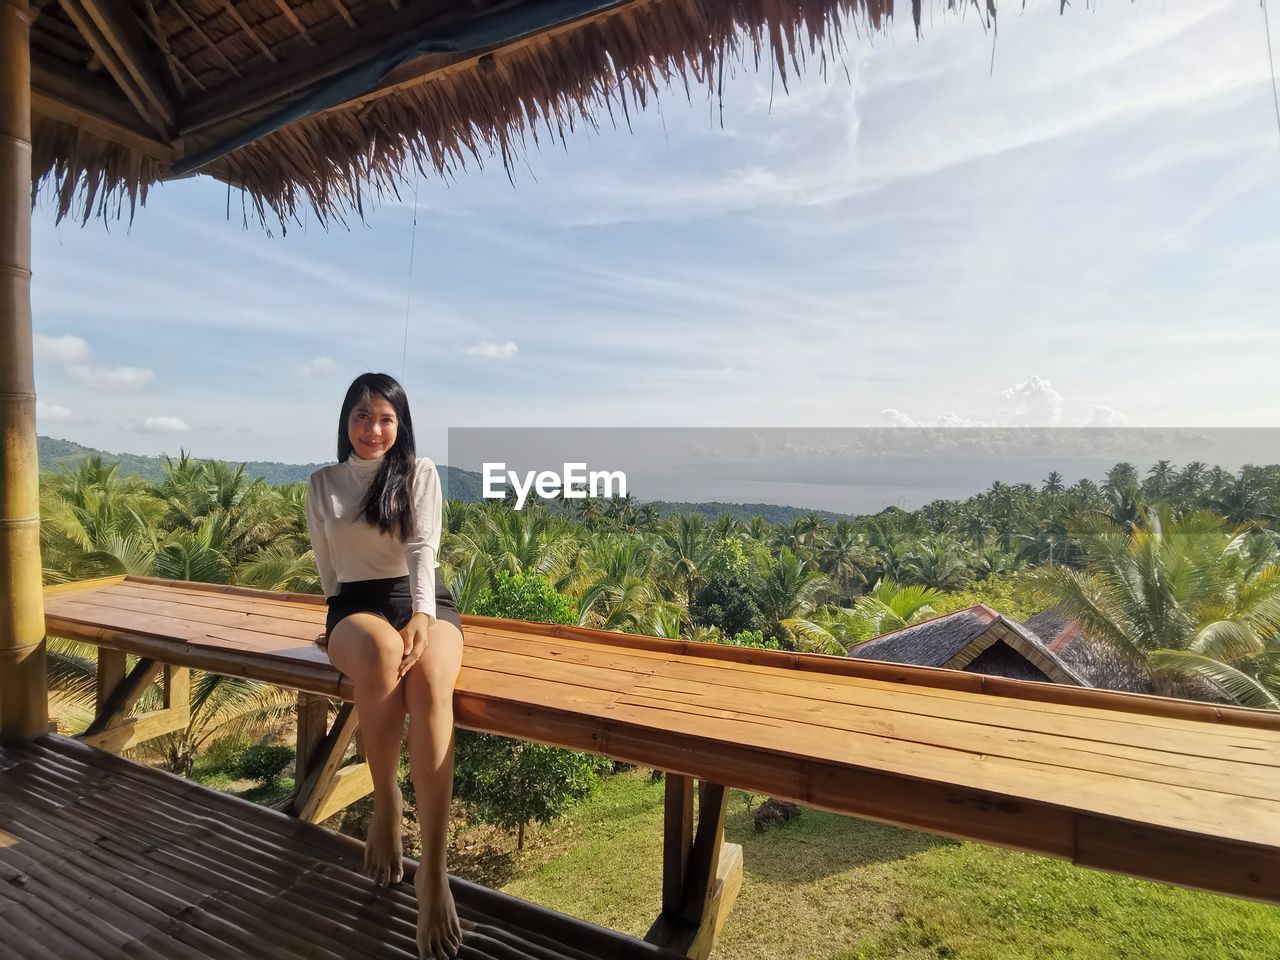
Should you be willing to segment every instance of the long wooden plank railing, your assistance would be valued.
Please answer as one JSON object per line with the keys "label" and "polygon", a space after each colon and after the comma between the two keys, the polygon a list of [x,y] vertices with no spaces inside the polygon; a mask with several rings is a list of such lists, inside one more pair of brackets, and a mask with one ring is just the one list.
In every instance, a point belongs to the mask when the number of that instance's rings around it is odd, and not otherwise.
{"label": "long wooden plank railing", "polygon": [[[723,786],[735,786],[822,809],[1058,857],[1088,866],[1280,904],[1280,714],[817,655],[781,653],[481,618],[465,618],[467,646],[454,700],[460,726],[593,752]],[[349,688],[309,641],[322,627],[324,609],[317,597],[130,578],[51,590],[45,609],[50,631],[177,665],[248,676],[323,696],[349,699]],[[687,815],[667,817],[677,838],[689,837]],[[687,903],[688,890],[663,901]],[[681,840],[673,848],[694,859]]]}

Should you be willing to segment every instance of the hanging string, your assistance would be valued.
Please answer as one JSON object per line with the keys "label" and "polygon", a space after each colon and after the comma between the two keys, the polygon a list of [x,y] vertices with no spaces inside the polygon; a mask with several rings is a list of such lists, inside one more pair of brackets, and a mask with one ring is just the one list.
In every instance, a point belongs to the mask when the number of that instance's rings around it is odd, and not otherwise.
{"label": "hanging string", "polygon": [[1263,14],[1268,55],[1271,73],[1273,96],[1273,101],[1275,108],[1277,125],[1280,129],[1280,95],[1277,91],[1277,85],[1274,55],[1272,49],[1267,0],[1261,0],[1260,6]]}
{"label": "hanging string", "polygon": [[406,301],[404,321],[404,339],[402,353],[402,360],[401,379],[404,379],[406,366],[410,311],[414,272],[414,260],[416,241],[416,233],[418,218],[418,204],[419,174],[415,174],[414,201],[407,283],[406,284]]}

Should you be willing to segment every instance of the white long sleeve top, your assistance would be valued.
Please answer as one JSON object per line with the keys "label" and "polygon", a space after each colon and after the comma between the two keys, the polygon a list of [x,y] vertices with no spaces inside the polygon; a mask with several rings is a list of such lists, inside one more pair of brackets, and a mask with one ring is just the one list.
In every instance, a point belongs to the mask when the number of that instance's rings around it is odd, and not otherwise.
{"label": "white long sleeve top", "polygon": [[347,461],[319,468],[307,480],[307,526],[319,574],[326,597],[336,594],[342,582],[409,576],[414,613],[423,613],[436,620],[436,570],[442,513],[442,501],[438,472],[432,460],[419,456],[415,462],[412,483],[413,517],[412,534],[407,541],[386,533],[359,517],[360,509],[381,460],[361,458],[353,453]]}

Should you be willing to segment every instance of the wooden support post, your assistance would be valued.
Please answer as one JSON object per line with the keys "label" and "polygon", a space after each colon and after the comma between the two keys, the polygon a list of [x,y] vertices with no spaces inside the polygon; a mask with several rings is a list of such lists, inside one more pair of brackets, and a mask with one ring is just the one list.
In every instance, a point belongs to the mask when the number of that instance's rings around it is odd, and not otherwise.
{"label": "wooden support post", "polygon": [[359,723],[352,704],[343,704],[329,731],[324,732],[328,703],[322,698],[304,694],[299,697],[299,743],[298,763],[302,764],[301,772],[296,773],[297,791],[287,811],[301,819],[316,822],[327,818],[372,791],[372,781],[365,763],[339,769]]}
{"label": "wooden support post", "polygon": [[163,673],[164,707],[168,709],[186,709],[189,713],[190,701],[190,672],[189,668],[165,664]]}
{"label": "wooden support post", "polygon": [[[144,657],[136,663],[133,669],[113,686],[109,693],[103,696],[103,687],[99,687],[99,699],[95,718],[85,732],[84,737],[93,737],[117,725],[129,715],[133,708],[160,671],[163,664]],[[115,673],[115,666],[108,667],[109,675]],[[100,684],[103,676],[101,666],[99,673]]]}
{"label": "wooden support post", "polygon": [[0,0],[0,742],[33,739],[48,731],[48,703],[39,532],[39,505],[30,296],[31,212],[30,0]]}
{"label": "wooden support post", "polygon": [[[131,672],[125,673],[125,653],[100,648],[98,663],[96,718],[79,738],[83,743],[108,752],[118,753],[151,739],[185,728],[190,720],[189,693],[189,669],[140,659]],[[132,717],[131,712],[150,684],[163,671],[164,707]]]}
{"label": "wooden support post", "polygon": [[724,822],[727,810],[728,790],[725,786],[700,781],[698,786],[697,827],[693,833],[693,791],[691,778],[668,772],[664,829],[663,911],[645,936],[646,941],[680,952],[695,960],[709,957],[715,937],[731,909],[742,883],[742,851],[740,845],[723,843]]}
{"label": "wooden support post", "polygon": [[126,656],[124,652],[105,648],[97,648],[96,713],[106,703],[126,677]]}
{"label": "wooden support post", "polygon": [[665,777],[664,844],[663,859],[662,913],[672,916],[679,915],[689,854],[693,840],[693,819],[694,813],[692,777],[669,773]]}

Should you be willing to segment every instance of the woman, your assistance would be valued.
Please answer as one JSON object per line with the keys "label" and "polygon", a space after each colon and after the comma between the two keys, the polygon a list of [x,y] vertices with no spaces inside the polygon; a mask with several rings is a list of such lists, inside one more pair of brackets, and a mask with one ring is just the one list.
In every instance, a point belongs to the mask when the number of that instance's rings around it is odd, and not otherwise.
{"label": "woman", "polygon": [[463,938],[446,873],[445,853],[454,763],[453,691],[462,662],[461,621],[437,566],[442,510],[439,476],[432,461],[416,456],[412,420],[403,387],[389,375],[366,373],[356,378],[347,391],[339,418],[337,463],[317,470],[307,480],[307,526],[329,610],[324,634],[317,638],[334,667],[351,679],[366,757],[374,784],[374,809],[366,843],[366,871],[381,886],[402,880],[401,820],[404,802],[397,781],[405,716],[409,717],[409,759],[423,841],[423,858],[414,880],[419,903],[417,938],[420,956],[426,960],[455,956]]}

